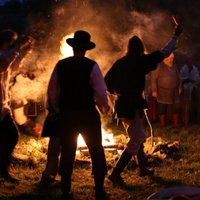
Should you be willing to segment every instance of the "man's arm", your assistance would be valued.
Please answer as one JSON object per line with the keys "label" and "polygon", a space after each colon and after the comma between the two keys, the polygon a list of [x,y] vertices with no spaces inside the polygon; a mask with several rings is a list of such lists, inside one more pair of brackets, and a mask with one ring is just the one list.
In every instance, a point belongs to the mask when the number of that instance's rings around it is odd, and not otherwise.
{"label": "man's arm", "polygon": [[51,111],[54,112],[58,112],[59,110],[58,102],[60,91],[60,85],[58,79],[57,68],[57,64],[53,71],[48,85],[47,94],[47,102],[46,107],[51,113]]}
{"label": "man's arm", "polygon": [[91,73],[91,83],[95,93],[94,96],[96,103],[97,106],[101,112],[101,113],[106,114],[110,109],[108,102],[108,94],[106,84],[105,84],[103,76],[100,70],[98,65],[96,64],[95,64]]}
{"label": "man's arm", "polygon": [[17,71],[22,61],[27,55],[31,53],[34,45],[34,41],[32,37],[30,36],[24,35],[26,36],[22,36],[21,43],[15,46],[14,49],[18,51],[19,53],[19,54],[14,61],[11,66],[12,70],[12,72]]}
{"label": "man's arm", "polygon": [[183,28],[181,24],[177,18],[173,16],[173,19],[175,23],[174,35],[173,36],[167,44],[161,51],[164,55],[164,57],[168,57],[173,51],[175,48],[176,43],[177,39],[181,34],[183,30]]}
{"label": "man's arm", "polygon": [[34,44],[33,40],[31,37],[25,36],[27,37],[22,40],[22,43],[15,45],[13,48],[9,49],[6,50],[0,53],[0,73],[6,71],[9,67],[12,71],[12,72],[16,71],[18,68],[22,60],[25,56],[31,52]]}

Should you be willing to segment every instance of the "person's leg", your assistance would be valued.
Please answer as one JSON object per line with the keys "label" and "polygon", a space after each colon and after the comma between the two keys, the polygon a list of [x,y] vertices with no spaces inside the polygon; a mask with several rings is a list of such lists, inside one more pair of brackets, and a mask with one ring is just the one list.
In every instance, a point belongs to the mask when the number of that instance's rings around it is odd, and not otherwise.
{"label": "person's leg", "polygon": [[94,186],[96,199],[105,197],[106,199],[106,194],[104,190],[104,180],[105,176],[107,173],[107,168],[105,155],[103,145],[102,147],[102,142],[101,123],[100,118],[98,113],[94,112],[89,112],[87,115],[88,121],[89,122],[84,125],[85,126],[84,131],[82,134],[83,137],[89,150],[92,162],[92,173],[94,176],[95,188]]}
{"label": "person's leg", "polygon": [[137,152],[137,145],[134,140],[133,131],[130,131],[134,129],[134,120],[125,120],[125,118],[122,122],[123,125],[125,129],[129,136],[129,142],[127,143],[127,147],[125,148],[117,162],[114,167],[112,172],[108,178],[114,183],[119,185],[124,184],[124,182],[121,176],[121,174],[131,159],[134,154],[130,152],[130,148],[136,148],[136,152],[135,153]]}
{"label": "person's leg", "polygon": [[60,160],[59,173],[61,177],[61,186],[62,196],[63,198],[67,198],[70,196],[71,186],[71,177],[73,170],[73,165],[74,163],[76,150],[77,144],[78,132],[76,135],[73,130],[71,130],[66,127],[65,126],[65,131],[63,131],[62,130],[60,139],[61,143],[61,155]]}
{"label": "person's leg", "polygon": [[190,114],[189,116],[190,101],[188,96],[183,96],[182,99],[181,103],[182,121],[185,127],[188,127],[189,125],[189,120],[190,116],[189,118]]}
{"label": "person's leg", "polygon": [[144,150],[144,145],[142,144],[140,144],[140,146],[139,150],[137,154],[137,159],[139,170],[139,176],[144,176],[153,175],[154,173],[153,171],[146,168],[146,160]]}
{"label": "person's leg", "polygon": [[[145,142],[146,141],[146,137],[142,126],[142,120],[140,117],[138,111],[135,116],[134,120],[123,120],[123,124],[129,137],[129,142],[128,140],[127,146],[121,155],[114,168],[109,178],[112,181],[119,184],[123,183],[123,181],[120,175],[120,174],[124,169],[133,156],[131,155],[138,155],[138,153],[140,149],[141,144]],[[141,162],[139,165],[139,169],[142,164]]]}
{"label": "person's leg", "polygon": [[150,97],[148,101],[148,114],[149,120],[151,123],[156,121],[157,114],[156,111],[157,113],[156,107],[157,109],[157,101],[155,97]]}
{"label": "person's leg", "polygon": [[50,137],[48,146],[47,161],[45,169],[42,174],[42,177],[41,182],[54,182],[56,181],[55,176],[56,176],[58,172],[59,160],[59,156],[61,151],[61,147],[60,138],[55,136],[54,137]]}
{"label": "person's leg", "polygon": [[166,123],[166,117],[167,105],[166,104],[158,103],[158,109],[159,121],[160,127],[165,127]]}
{"label": "person's leg", "polygon": [[112,172],[109,176],[108,178],[114,183],[118,184],[121,185],[119,184],[124,184],[124,182],[121,176],[121,174],[131,159],[132,158],[132,154],[130,153],[125,149],[122,153],[119,159],[114,167]]}
{"label": "person's leg", "polygon": [[16,179],[9,174],[9,170],[12,154],[13,151],[18,141],[19,135],[18,129],[17,128],[13,120],[10,115],[7,115],[0,123],[0,164],[0,171],[1,177],[5,178],[6,180],[13,181],[14,183],[15,179],[17,182],[17,179]]}
{"label": "person's leg", "polygon": [[175,105],[174,103],[172,107],[173,109],[173,118],[172,118],[173,120],[173,124],[174,128],[179,128],[180,126],[180,115],[179,117],[180,111],[180,104],[179,103],[175,103]]}
{"label": "person's leg", "polygon": [[130,139],[127,145],[127,150],[128,152],[134,154],[132,155],[136,155],[138,167],[139,167],[139,176],[153,175],[153,171],[150,170],[146,168],[146,160],[144,150],[144,146],[143,144],[146,140],[146,136],[144,132],[144,128],[143,128],[139,114],[136,114],[136,115],[132,124],[131,123],[127,131],[130,138]]}

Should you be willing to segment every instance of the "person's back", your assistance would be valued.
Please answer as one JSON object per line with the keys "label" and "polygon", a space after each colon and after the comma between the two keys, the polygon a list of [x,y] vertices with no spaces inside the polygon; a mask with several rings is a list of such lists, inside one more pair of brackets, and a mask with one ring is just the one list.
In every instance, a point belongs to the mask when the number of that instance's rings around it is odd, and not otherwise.
{"label": "person's back", "polygon": [[86,51],[94,48],[95,44],[90,41],[90,34],[84,31],[76,31],[73,38],[69,38],[65,41],[73,48],[74,56],[59,61],[53,71],[48,88],[48,107],[49,111],[58,112],[60,121],[60,127],[59,125],[60,132],[61,154],[59,172],[61,176],[61,181],[62,199],[66,199],[70,198],[71,184],[71,179],[77,144],[78,134],[81,133],[89,150],[92,161],[92,174],[94,175],[95,185],[95,194],[96,198],[106,198],[106,194],[103,188],[104,179],[107,172],[105,155],[102,143],[100,115],[96,108],[96,105],[102,113],[106,114],[109,110],[106,87],[102,74],[97,63],[94,61],[85,57]]}
{"label": "person's back", "polygon": [[61,112],[64,110],[70,110],[91,109],[95,109],[94,95],[94,91],[90,83],[90,75],[95,62],[85,57],[71,57],[60,61],[57,65],[58,70],[58,74],[60,85],[60,97],[59,104]]}

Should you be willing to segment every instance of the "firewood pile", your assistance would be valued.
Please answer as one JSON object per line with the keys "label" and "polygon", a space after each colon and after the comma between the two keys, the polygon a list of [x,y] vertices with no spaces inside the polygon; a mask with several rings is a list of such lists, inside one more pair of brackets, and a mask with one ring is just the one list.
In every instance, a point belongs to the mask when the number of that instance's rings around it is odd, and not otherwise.
{"label": "firewood pile", "polygon": [[16,145],[13,155],[13,158],[12,163],[15,165],[21,165],[26,166],[32,168],[36,168],[39,164],[47,162],[46,161],[46,155],[48,147],[48,139],[38,139],[32,138],[27,141],[24,140]]}
{"label": "firewood pile", "polygon": [[162,160],[169,158],[175,159],[176,157],[177,159],[180,154],[181,146],[179,141],[173,141],[173,142],[161,140],[163,139],[160,137],[155,137],[154,140],[154,144],[152,147],[151,142],[151,138],[147,138],[147,140],[145,144],[145,153],[146,153],[148,157],[154,157],[159,159]]}

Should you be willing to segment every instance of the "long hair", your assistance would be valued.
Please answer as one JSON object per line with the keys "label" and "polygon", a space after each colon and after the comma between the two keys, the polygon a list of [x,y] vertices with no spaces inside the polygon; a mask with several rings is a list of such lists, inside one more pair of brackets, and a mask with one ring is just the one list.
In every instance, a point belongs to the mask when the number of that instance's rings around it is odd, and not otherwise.
{"label": "long hair", "polygon": [[132,36],[134,37],[130,38],[128,45],[127,54],[125,55],[130,56],[140,56],[144,54],[144,46],[140,38],[136,36]]}

